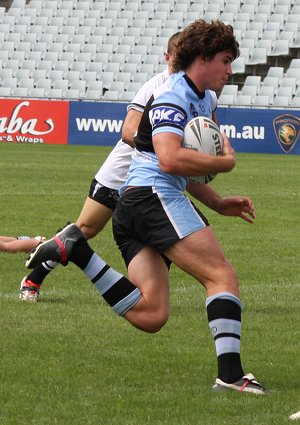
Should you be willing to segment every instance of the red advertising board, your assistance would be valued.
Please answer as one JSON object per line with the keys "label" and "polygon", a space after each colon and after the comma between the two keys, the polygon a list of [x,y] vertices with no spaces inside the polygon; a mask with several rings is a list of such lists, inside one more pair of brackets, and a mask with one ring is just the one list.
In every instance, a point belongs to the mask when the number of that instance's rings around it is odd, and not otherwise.
{"label": "red advertising board", "polygon": [[11,143],[32,143],[55,144],[67,144],[68,140],[68,129],[69,107],[69,102],[65,101],[31,100],[29,99],[0,99],[0,142]]}

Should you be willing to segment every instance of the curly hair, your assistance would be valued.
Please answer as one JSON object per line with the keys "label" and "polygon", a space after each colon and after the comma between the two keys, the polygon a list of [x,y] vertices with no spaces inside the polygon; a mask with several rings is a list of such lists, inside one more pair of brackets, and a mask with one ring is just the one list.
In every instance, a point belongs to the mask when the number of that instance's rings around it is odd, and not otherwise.
{"label": "curly hair", "polygon": [[227,25],[220,21],[215,21],[207,22],[200,19],[192,23],[182,30],[175,43],[175,52],[172,63],[173,71],[175,72],[186,69],[194,61],[197,56],[200,56],[206,59],[211,59],[218,53],[224,51],[231,51],[234,60],[239,56],[240,52],[239,48],[239,44],[235,38],[233,31],[233,27],[231,25]]}

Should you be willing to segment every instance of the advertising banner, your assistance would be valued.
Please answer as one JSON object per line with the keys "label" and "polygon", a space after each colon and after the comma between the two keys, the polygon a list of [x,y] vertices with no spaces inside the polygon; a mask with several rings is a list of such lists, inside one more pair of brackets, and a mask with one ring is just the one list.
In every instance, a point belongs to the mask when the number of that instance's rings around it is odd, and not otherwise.
{"label": "advertising banner", "polygon": [[[63,101],[19,99],[0,99],[0,142],[9,143],[32,143],[86,145],[114,146],[121,137],[121,130],[127,111],[127,103],[107,102]],[[222,132],[227,134],[236,152],[257,153],[266,153],[290,155],[300,154],[300,109],[251,108],[225,107],[219,106],[217,112],[218,123]]]}
{"label": "advertising banner", "polygon": [[69,109],[68,102],[58,101],[50,101],[23,99],[1,99],[0,104],[0,142],[21,143],[67,144],[68,138],[68,111]]}
{"label": "advertising banner", "polygon": [[246,108],[223,107],[219,106],[217,112],[217,117],[220,128],[230,139],[232,145],[237,152],[267,153],[280,154],[300,154],[300,110],[286,109],[268,109]]}
{"label": "advertising banner", "polygon": [[70,101],[69,122],[69,133],[68,144],[86,145],[91,145],[114,146],[121,137],[121,130],[127,111],[127,103],[97,102],[76,102]]}

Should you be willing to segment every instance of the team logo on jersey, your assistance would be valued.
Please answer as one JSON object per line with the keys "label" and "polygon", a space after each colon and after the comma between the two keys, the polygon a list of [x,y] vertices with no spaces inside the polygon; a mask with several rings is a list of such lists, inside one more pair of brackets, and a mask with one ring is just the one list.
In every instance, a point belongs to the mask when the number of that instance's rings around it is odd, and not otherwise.
{"label": "team logo on jersey", "polygon": [[175,124],[180,127],[184,128],[186,122],[186,118],[182,111],[174,107],[158,106],[150,110],[149,115],[150,122],[153,128],[159,125],[171,123],[169,124]]}
{"label": "team logo on jersey", "polygon": [[201,104],[199,104],[200,114],[198,115],[205,114],[205,107]]}
{"label": "team logo on jersey", "polygon": [[193,117],[197,117],[199,115],[195,106],[193,103],[190,103],[190,107],[189,110],[190,108],[190,113]]}
{"label": "team logo on jersey", "polygon": [[274,130],[279,144],[282,149],[285,153],[289,153],[293,148],[297,142],[299,137],[300,129],[300,119],[294,115],[285,114],[275,118],[273,122]]}

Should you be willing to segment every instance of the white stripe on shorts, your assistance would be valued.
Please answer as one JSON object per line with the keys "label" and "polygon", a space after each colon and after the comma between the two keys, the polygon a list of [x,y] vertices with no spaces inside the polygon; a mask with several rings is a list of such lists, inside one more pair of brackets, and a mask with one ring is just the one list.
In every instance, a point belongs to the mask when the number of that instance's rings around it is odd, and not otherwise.
{"label": "white stripe on shorts", "polygon": [[206,224],[196,211],[188,197],[187,197],[181,192],[177,190],[173,190],[169,188],[158,188],[152,187],[153,193],[156,193],[163,207],[179,238],[181,239],[201,229],[206,227]]}

